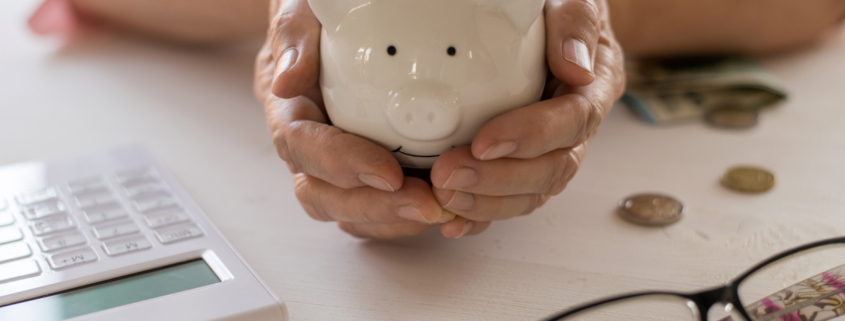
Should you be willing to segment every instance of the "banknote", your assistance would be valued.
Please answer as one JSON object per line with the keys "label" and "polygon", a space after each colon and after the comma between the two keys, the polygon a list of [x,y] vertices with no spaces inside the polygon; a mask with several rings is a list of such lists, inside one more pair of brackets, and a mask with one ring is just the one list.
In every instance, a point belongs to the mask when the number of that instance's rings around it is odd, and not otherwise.
{"label": "banknote", "polygon": [[710,57],[706,58],[691,58],[664,60],[642,60],[625,62],[628,84],[623,100],[640,118],[649,123],[658,124],[672,123],[699,119],[708,111],[715,108],[729,107],[755,109],[771,106],[786,99],[787,93],[781,81],[768,71],[758,62],[753,59],[744,57]]}

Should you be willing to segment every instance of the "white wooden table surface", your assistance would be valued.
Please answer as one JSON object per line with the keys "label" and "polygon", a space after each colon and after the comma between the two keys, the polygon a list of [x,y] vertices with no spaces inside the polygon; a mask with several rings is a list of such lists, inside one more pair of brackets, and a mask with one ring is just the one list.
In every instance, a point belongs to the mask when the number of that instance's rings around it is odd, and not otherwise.
{"label": "white wooden table surface", "polygon": [[[312,221],[299,206],[292,189],[292,177],[274,151],[260,106],[254,100],[251,89],[253,48],[203,51],[119,39],[99,40],[63,46],[59,41],[35,37],[24,24],[36,1],[0,1],[0,164],[85,154],[133,142],[143,142],[156,153],[275,292],[287,302],[292,320],[532,320],[586,300],[625,291],[648,289],[694,290],[723,283],[760,259],[791,246],[845,233],[845,45],[832,44],[766,60],[766,65],[785,81],[791,93],[790,102],[762,114],[760,126],[745,132],[718,131],[698,123],[665,127],[646,126],[624,108],[614,108],[590,145],[587,161],[566,191],[530,216],[495,223],[483,235],[455,240],[443,239],[436,230],[416,238],[377,242],[354,239],[330,224]],[[673,194],[685,204],[685,218],[666,228],[646,228],[625,223],[613,213],[619,199],[643,190]],[[774,170],[778,185],[765,195],[751,196],[729,192],[717,183],[720,173],[735,164],[755,164]]]}

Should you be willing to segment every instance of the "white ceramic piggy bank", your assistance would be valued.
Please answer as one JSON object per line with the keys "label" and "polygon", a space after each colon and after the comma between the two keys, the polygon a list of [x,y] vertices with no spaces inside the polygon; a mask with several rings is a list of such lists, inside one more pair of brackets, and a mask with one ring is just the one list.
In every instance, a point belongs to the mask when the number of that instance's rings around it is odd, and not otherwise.
{"label": "white ceramic piggy bank", "polygon": [[540,99],[545,82],[545,27],[542,13],[545,0],[309,0],[312,9],[323,26],[321,42],[321,83],[324,100],[331,122],[340,129],[369,139],[392,151],[402,165],[407,167],[430,168],[438,155],[452,147],[470,144],[474,136],[486,121],[509,110],[527,105]]}

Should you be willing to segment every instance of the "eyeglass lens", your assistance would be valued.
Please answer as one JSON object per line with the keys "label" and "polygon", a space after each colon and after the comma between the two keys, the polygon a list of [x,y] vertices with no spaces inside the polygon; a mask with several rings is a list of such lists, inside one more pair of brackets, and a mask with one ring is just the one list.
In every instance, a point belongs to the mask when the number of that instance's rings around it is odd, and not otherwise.
{"label": "eyeglass lens", "polygon": [[739,299],[753,321],[786,320],[823,321],[831,320],[845,321],[845,269],[845,244],[821,247],[800,252],[767,265],[740,282],[738,286]]}

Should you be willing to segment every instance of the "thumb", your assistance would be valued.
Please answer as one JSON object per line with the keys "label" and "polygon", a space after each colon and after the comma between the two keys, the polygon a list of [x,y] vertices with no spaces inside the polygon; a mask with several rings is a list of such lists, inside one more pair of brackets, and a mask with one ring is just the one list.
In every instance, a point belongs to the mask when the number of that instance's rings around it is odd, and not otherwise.
{"label": "thumb", "polygon": [[591,84],[595,79],[594,66],[595,54],[599,39],[602,26],[603,0],[549,0],[545,8],[547,32],[547,58],[550,69],[555,76],[566,84],[573,86],[585,86]]}
{"label": "thumb", "polygon": [[293,98],[304,94],[316,84],[319,74],[320,55],[319,50],[321,26],[306,0],[284,1],[273,18],[268,33],[270,38],[272,54],[275,65],[272,87],[272,93],[281,98]]}

